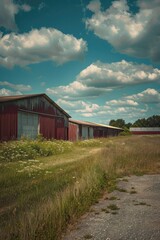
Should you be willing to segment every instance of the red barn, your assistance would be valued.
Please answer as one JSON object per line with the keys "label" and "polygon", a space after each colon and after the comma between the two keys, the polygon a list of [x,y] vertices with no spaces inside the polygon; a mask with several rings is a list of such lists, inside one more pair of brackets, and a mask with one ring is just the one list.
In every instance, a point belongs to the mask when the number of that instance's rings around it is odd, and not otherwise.
{"label": "red barn", "polygon": [[47,139],[59,139],[68,140],[68,120],[70,116],[60,107],[51,99],[45,94],[36,94],[32,95],[7,96],[0,97],[0,141],[6,141],[15,139],[19,139],[22,137],[27,137],[32,139],[36,138],[38,134],[42,134],[43,137]]}
{"label": "red barn", "polygon": [[124,130],[120,128],[107,125],[83,121],[71,119],[69,121],[69,140],[72,141],[83,140],[88,139],[105,137],[118,136],[119,133],[123,131]]}
{"label": "red barn", "polygon": [[150,135],[155,134],[153,135],[158,134],[160,134],[160,127],[132,127],[134,128],[130,128],[130,132],[133,134],[140,135]]}

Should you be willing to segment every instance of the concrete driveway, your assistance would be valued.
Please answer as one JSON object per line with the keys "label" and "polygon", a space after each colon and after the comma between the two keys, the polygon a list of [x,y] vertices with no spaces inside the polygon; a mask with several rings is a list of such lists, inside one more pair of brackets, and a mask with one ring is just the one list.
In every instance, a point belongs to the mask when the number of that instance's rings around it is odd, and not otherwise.
{"label": "concrete driveway", "polygon": [[145,175],[143,176],[136,176],[126,177],[120,180],[118,184],[118,190],[104,196],[98,203],[91,207],[90,212],[83,216],[74,227],[73,229],[68,231],[63,238],[63,240],[81,240],[85,239],[102,240],[160,240],[160,175]]}

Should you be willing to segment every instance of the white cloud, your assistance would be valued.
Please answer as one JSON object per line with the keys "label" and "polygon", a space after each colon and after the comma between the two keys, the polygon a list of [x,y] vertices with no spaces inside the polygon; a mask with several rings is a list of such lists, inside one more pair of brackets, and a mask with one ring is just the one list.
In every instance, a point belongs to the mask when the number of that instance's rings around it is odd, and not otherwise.
{"label": "white cloud", "polygon": [[[151,1],[147,0],[137,0],[139,10],[136,14],[131,13],[128,5],[126,0],[122,0],[118,1],[113,1],[111,6],[107,9],[105,11],[101,11],[99,7],[91,7],[94,6],[95,2],[91,1],[88,8],[90,10],[94,13],[91,18],[86,19],[86,27],[89,29],[94,31],[95,35],[107,41],[114,46],[116,50],[122,53],[133,56],[143,58],[149,58],[155,61],[160,61],[160,40],[159,42],[160,34],[160,23],[159,18],[160,6],[159,1],[155,0]],[[96,5],[100,7],[100,1],[96,0]]]}
{"label": "white cloud", "polygon": [[31,10],[31,6],[27,5],[28,4],[24,4],[18,7],[20,8],[20,9],[26,12],[32,11]]}
{"label": "white cloud", "polygon": [[57,97],[59,97],[59,96],[64,99],[77,100],[77,99],[90,98],[96,97],[101,95],[108,91],[111,91],[111,89],[98,88],[94,87],[89,87],[84,84],[81,83],[77,81],[73,81],[75,82],[68,84],[70,85],[65,86],[61,86],[57,87],[49,88],[46,89],[47,94],[53,95]]}
{"label": "white cloud", "polygon": [[149,88],[145,90],[140,93],[132,95],[127,97],[129,99],[133,99],[139,102],[144,103],[149,103],[147,104],[152,103],[150,104],[155,103],[160,103],[160,91],[158,92],[157,90],[150,88]]}
{"label": "white cloud", "polygon": [[[123,99],[113,100],[106,102],[106,104],[99,105],[91,102],[78,100],[79,101],[72,101],[60,99],[58,99],[57,104],[59,105],[68,112],[73,118],[78,119],[84,119],[88,121],[99,122],[105,123],[107,120],[109,123],[109,120],[114,119],[122,118],[128,121],[129,121],[133,122],[139,118],[146,117],[146,115],[149,111],[148,105],[144,104],[143,106],[139,106],[139,104],[127,105],[124,101]],[[153,109],[153,114],[155,114],[155,109]],[[115,104],[112,103],[115,102]],[[131,102],[132,103],[135,101]]]}
{"label": "white cloud", "polygon": [[15,31],[17,30],[17,26],[15,22],[15,15],[21,10],[27,12],[31,10],[31,8],[30,6],[26,4],[20,5],[19,4],[15,4],[13,0],[0,0],[0,27],[3,27],[7,29]]}
{"label": "white cloud", "polygon": [[[114,119],[122,118],[123,119],[127,121],[125,122],[133,122],[137,120],[139,118],[147,117],[149,116],[158,114],[159,109],[158,107],[160,103],[160,93],[154,89],[147,89],[141,93],[137,93],[137,94],[121,98],[113,99],[103,104],[96,104],[90,101],[79,100],[77,101],[72,101],[64,99],[60,99],[56,102],[68,112],[69,112],[72,117],[78,119],[84,119],[88,121],[100,122],[105,123],[109,122],[109,120]],[[150,96],[149,100],[148,98],[148,93]],[[146,100],[148,101],[144,101],[144,95]],[[151,100],[151,96],[152,94],[152,98]],[[152,103],[152,105],[149,104]]]}
{"label": "white cloud", "polygon": [[10,68],[14,67],[16,65],[21,66],[25,66],[31,64],[37,63],[50,60],[60,64],[77,59],[79,59],[83,57],[85,51],[87,51],[87,46],[86,42],[82,39],[77,39],[71,35],[64,34],[60,31],[53,28],[41,28],[40,30],[34,29],[28,33],[21,34],[17,34],[13,33],[2,36],[0,40],[0,65]]}
{"label": "white cloud", "polygon": [[130,107],[134,106],[138,106],[138,103],[136,101],[129,99],[124,99],[122,100],[115,100],[107,101],[106,104],[108,106],[117,106],[115,107],[122,106],[132,106]]}
{"label": "white cloud", "polygon": [[1,89],[0,90],[0,96],[9,96],[16,95],[20,95],[23,94],[19,91],[13,91],[3,88]]}
{"label": "white cloud", "polygon": [[160,70],[144,64],[137,64],[132,62],[128,62],[124,60],[120,61],[122,62],[108,63],[103,63],[99,61],[95,63],[92,64],[82,71],[81,72],[77,77],[77,81],[89,87],[104,87],[104,88],[121,86],[138,84],[155,81],[159,79],[160,77]]}
{"label": "white cloud", "polygon": [[103,63],[99,61],[90,65],[79,73],[75,81],[69,84],[69,85],[50,88],[46,89],[47,93],[52,95],[66,99],[74,99],[86,97],[86,98],[95,97],[99,96],[119,87],[124,87],[129,85],[133,85],[158,81],[160,78],[160,70],[144,64],[137,64],[130,62],[122,60],[121,62],[109,63]]}
{"label": "white cloud", "polygon": [[99,109],[99,105],[97,104],[92,103],[90,102],[86,102],[81,100],[75,101],[71,101],[62,99],[58,99],[57,102],[58,105],[62,106],[65,110],[70,111],[74,111],[76,113],[82,113],[82,115],[85,114],[89,114],[89,113],[91,114]]}
{"label": "white cloud", "polygon": [[6,86],[12,89],[19,91],[29,91],[33,88],[29,85],[19,84],[15,84],[7,82],[8,81],[2,81],[4,82],[0,82],[0,86]]}
{"label": "white cloud", "polygon": [[94,0],[90,2],[87,7],[90,11],[95,12],[99,11],[101,7],[101,4],[99,0]]}

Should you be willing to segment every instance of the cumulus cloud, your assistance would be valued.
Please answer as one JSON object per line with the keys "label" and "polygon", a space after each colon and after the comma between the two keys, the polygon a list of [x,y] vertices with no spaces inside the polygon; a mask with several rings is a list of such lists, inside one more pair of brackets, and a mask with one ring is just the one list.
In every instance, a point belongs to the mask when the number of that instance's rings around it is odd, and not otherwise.
{"label": "cumulus cloud", "polygon": [[0,90],[0,96],[9,96],[16,95],[20,95],[23,94],[19,91],[12,91],[8,89],[4,88],[3,88],[1,89]]}
{"label": "cumulus cloud", "polygon": [[80,114],[80,116],[88,117],[90,116],[94,116],[97,111],[99,110],[100,106],[97,104],[93,103],[80,100],[76,101],[72,101],[60,99],[58,99],[57,104],[64,108],[67,111],[71,113]]}
{"label": "cumulus cloud", "polygon": [[85,51],[87,51],[87,46],[86,42],[82,39],[76,39],[74,36],[65,34],[60,31],[53,28],[41,28],[40,30],[34,29],[28,33],[21,34],[17,34],[13,33],[1,36],[0,41],[0,65],[10,68],[14,67],[15,65],[22,66],[22,67],[27,65],[41,62],[50,60],[60,64],[77,59],[79,59],[83,57]]}
{"label": "cumulus cloud", "polygon": [[10,83],[6,81],[2,81],[4,82],[0,82],[0,86],[6,86],[12,89],[19,91],[28,91],[32,90],[32,87],[29,85],[20,84],[16,84]]}
{"label": "cumulus cloud", "polygon": [[13,0],[1,0],[0,3],[0,27],[3,27],[10,30],[17,31],[17,26],[15,22],[15,15],[21,10],[27,12],[29,12],[31,9],[31,7],[27,4],[20,5],[13,2]]}
{"label": "cumulus cloud", "polygon": [[64,86],[60,86],[51,88],[47,88],[46,91],[48,94],[53,95],[58,97],[60,96],[65,99],[75,100],[76,99],[83,99],[84,97],[87,98],[93,98],[101,95],[108,91],[112,90],[110,89],[99,88],[93,87],[89,87],[84,84],[81,83],[77,81],[73,81],[75,82],[68,84],[70,85]]}
{"label": "cumulus cloud", "polygon": [[156,103],[160,103],[160,91],[154,90],[156,89],[149,88],[145,90],[140,93],[129,96],[127,98],[131,100],[135,100],[142,103],[149,103],[147,104],[152,103],[150,104]]}
{"label": "cumulus cloud", "polygon": [[111,100],[106,102],[106,105],[109,106],[117,106],[115,107],[122,106],[138,106],[138,103],[136,101],[129,99],[125,99],[121,100]]}
{"label": "cumulus cloud", "polygon": [[61,99],[58,99],[57,103],[66,110],[66,111],[70,113],[73,118],[79,119],[83,119],[83,118],[89,121],[94,121],[106,123],[104,122],[108,121],[108,123],[110,119],[119,119],[117,118],[129,119],[129,121],[134,121],[138,118],[145,117],[145,115],[148,111],[149,107],[145,104],[142,108],[142,106],[139,106],[139,104],[132,100],[131,101],[127,101],[128,103],[127,105],[124,99],[112,100],[107,102],[103,105],[96,104],[88,101],[81,101],[83,100],[73,101]]}
{"label": "cumulus cloud", "polygon": [[118,51],[125,54],[137,57],[144,58],[148,58],[158,62],[160,61],[160,23],[159,18],[160,6],[159,1],[155,0],[151,1],[147,0],[137,0],[137,3],[139,10],[138,12],[133,14],[130,10],[126,0],[114,1],[110,7],[104,11],[100,10],[100,0],[92,1],[88,4],[88,9],[94,13],[91,18],[86,19],[86,27],[94,32],[94,34],[103,39],[107,41]]}
{"label": "cumulus cloud", "polygon": [[90,11],[95,12],[99,11],[101,7],[101,4],[99,0],[94,0],[90,2],[87,7]]}
{"label": "cumulus cloud", "polygon": [[81,119],[85,119],[88,121],[95,121],[99,122],[106,123],[108,124],[109,120],[121,118],[126,120],[128,123],[128,121],[133,122],[139,118],[141,118],[157,114],[157,110],[160,105],[160,94],[157,90],[148,88],[142,92],[132,95],[107,101],[103,104],[98,104],[94,103],[91,101],[77,100],[73,101],[66,99],[58,99],[57,103],[61,106],[68,112],[70,113],[73,118]]}
{"label": "cumulus cloud", "polygon": [[103,63],[99,61],[90,65],[79,73],[75,81],[66,86],[62,86],[50,88],[46,89],[46,92],[55,96],[61,96],[61,98],[69,99],[73,99],[86,97],[86,98],[99,96],[113,90],[114,88],[123,87],[130,85],[133,85],[158,81],[160,78],[160,70],[151,66],[143,64],[137,64],[132,62],[128,62],[123,60],[121,62],[109,63]]}
{"label": "cumulus cloud", "polygon": [[77,82],[84,83],[88,86],[97,87],[104,87],[104,88],[121,86],[128,85],[140,84],[142,83],[155,81],[159,79],[160,77],[160,70],[156,68],[155,69],[151,66],[150,66],[143,64],[137,64],[132,62],[128,62],[124,60],[120,61],[122,62],[108,63],[103,63],[99,61],[90,65],[79,74],[77,78]]}

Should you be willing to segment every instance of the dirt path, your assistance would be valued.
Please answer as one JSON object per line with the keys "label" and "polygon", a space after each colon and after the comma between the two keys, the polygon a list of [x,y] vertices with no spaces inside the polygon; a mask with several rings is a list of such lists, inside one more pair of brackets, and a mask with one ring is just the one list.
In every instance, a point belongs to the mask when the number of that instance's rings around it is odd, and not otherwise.
{"label": "dirt path", "polygon": [[[43,161],[43,165],[43,168],[48,168],[50,165],[51,167],[53,166],[63,165],[64,164],[78,161],[82,161],[81,160],[93,155],[96,154],[102,150],[102,147],[98,147],[96,148],[87,149],[83,148],[85,149],[82,148],[82,153],[77,153],[79,154],[75,153],[77,152],[71,153],[67,156],[66,154],[64,155],[57,155],[56,157],[56,155],[48,157],[48,159],[47,160],[49,161],[44,161],[43,160],[44,158],[45,157],[41,157],[40,160]],[[50,157],[50,160],[48,160],[49,159]]]}
{"label": "dirt path", "polygon": [[[146,175],[142,176],[134,176],[128,177],[122,180],[118,184],[119,189],[107,195],[91,208],[90,212],[81,218],[77,224],[75,225],[73,230],[68,231],[68,233],[64,236],[63,240],[81,240],[85,239],[104,240],[159,240],[160,238],[160,175]],[[117,206],[119,209],[116,210]]]}

